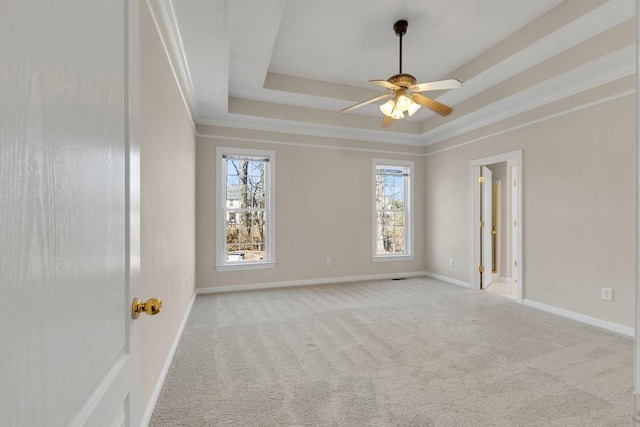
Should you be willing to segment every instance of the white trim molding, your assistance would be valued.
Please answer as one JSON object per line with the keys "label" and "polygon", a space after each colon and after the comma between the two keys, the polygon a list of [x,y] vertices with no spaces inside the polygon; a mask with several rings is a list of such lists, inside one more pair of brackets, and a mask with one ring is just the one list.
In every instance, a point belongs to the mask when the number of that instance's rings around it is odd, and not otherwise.
{"label": "white trim molding", "polygon": [[270,289],[287,287],[308,286],[364,281],[395,279],[426,276],[429,274],[423,271],[417,272],[408,272],[373,275],[352,276],[328,278],[311,279],[287,281],[258,283],[237,285],[209,287],[198,288],[196,291],[197,295],[205,294],[251,290]]}
{"label": "white trim molding", "polygon": [[445,276],[444,276],[429,272],[424,272],[425,276],[438,280],[442,281],[443,282],[470,289],[471,287],[470,283],[462,281]]}
{"label": "white trim molding", "polygon": [[268,118],[229,113],[219,118],[208,118],[204,117],[199,120],[197,124],[269,132],[274,132],[315,137],[326,137],[330,138],[360,141],[368,141],[392,145],[402,145],[420,147],[426,147],[422,135],[398,132],[382,131],[374,129],[339,127],[326,124],[307,123],[273,118]]}
{"label": "white trim molding", "polygon": [[424,146],[432,145],[501,121],[589,90],[596,87],[633,74],[634,70],[634,59],[633,44],[557,76],[549,79],[537,85],[529,87],[466,115],[452,120],[441,126],[424,134],[424,138],[430,142]]}
{"label": "white trim molding", "polygon": [[168,0],[146,0],[145,3],[149,11],[172,72],[177,88],[180,93],[182,100],[194,132],[196,131],[196,125],[199,115],[194,102],[195,96],[192,79],[187,63],[172,3]]}
{"label": "white trim molding", "polygon": [[[269,144],[307,148],[321,149],[354,151],[361,152],[412,156],[423,157],[427,156],[423,153],[419,153],[408,151],[402,151],[384,150],[372,148],[353,147],[342,145],[330,145],[318,143],[294,142],[272,139],[267,137],[261,138],[223,135],[217,135],[199,132],[195,135],[200,138],[213,139],[229,141],[251,142]],[[336,139],[325,135],[321,138],[332,139]],[[355,140],[358,142],[372,142],[370,141]],[[237,129],[227,125],[226,128]]]}
{"label": "white trim molding", "polygon": [[372,262],[384,262],[405,261],[413,261],[415,257],[412,255],[380,255],[376,256],[372,256]]}
{"label": "white trim molding", "polygon": [[604,320],[575,312],[527,299],[523,299],[523,305],[574,320],[614,332],[627,336],[633,337],[635,333],[634,328],[629,327]]}

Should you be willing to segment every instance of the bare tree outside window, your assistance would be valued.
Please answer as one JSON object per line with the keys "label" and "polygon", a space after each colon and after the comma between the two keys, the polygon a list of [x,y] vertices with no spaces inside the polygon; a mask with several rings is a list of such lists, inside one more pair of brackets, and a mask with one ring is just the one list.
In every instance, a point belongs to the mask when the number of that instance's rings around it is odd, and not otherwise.
{"label": "bare tree outside window", "polygon": [[266,164],[264,160],[226,158],[226,205],[225,209],[226,225],[226,261],[233,261],[249,260],[253,261],[265,259],[266,243],[266,215],[265,174]]}
{"label": "bare tree outside window", "polygon": [[406,254],[407,250],[405,243],[406,228],[405,227],[407,214],[406,198],[408,171],[407,167],[377,165],[376,170],[375,196],[376,216],[376,255],[383,255]]}

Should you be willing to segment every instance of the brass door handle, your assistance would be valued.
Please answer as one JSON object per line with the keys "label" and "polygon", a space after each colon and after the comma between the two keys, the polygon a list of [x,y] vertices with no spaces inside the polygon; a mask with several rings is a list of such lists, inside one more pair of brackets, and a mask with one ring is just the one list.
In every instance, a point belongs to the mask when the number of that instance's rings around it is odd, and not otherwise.
{"label": "brass door handle", "polygon": [[142,302],[139,297],[135,297],[133,301],[132,308],[132,315],[133,319],[137,319],[140,313],[145,312],[149,315],[154,315],[160,312],[162,307],[162,301],[157,298],[149,298],[146,302]]}

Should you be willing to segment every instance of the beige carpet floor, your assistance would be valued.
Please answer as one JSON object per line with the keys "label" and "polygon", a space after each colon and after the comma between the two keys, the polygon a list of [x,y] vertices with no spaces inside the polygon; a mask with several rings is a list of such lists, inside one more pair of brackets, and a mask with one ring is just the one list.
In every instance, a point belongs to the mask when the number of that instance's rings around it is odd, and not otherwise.
{"label": "beige carpet floor", "polygon": [[423,277],[397,281],[375,281],[205,295],[197,298],[151,420],[150,426],[448,426],[578,426],[617,427],[630,425],[633,360],[633,339],[530,308],[486,292],[472,291]]}

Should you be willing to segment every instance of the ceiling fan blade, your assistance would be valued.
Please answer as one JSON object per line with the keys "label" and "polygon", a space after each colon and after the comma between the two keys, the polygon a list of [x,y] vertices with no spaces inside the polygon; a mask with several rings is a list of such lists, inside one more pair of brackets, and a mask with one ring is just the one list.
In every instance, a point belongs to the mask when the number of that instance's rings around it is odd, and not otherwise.
{"label": "ceiling fan blade", "polygon": [[456,79],[450,79],[444,80],[417,84],[408,88],[411,90],[417,92],[452,89],[460,88],[462,87],[462,83]]}
{"label": "ceiling fan blade", "polygon": [[409,96],[413,101],[425,107],[430,109],[439,114],[443,116],[449,115],[453,110],[452,108],[447,106],[432,99],[417,93],[413,93]]}
{"label": "ceiling fan blade", "polygon": [[344,113],[345,113],[349,112],[353,110],[369,104],[385,98],[387,98],[393,95],[392,93],[386,93],[370,99],[351,106],[344,109],[339,112]]}
{"label": "ceiling fan blade", "polygon": [[382,127],[386,127],[390,126],[393,122],[394,119],[392,117],[384,115],[381,125]]}
{"label": "ceiling fan blade", "polygon": [[383,80],[370,80],[369,82],[382,87],[392,90],[397,90],[401,89],[401,87],[388,82],[389,81]]}

